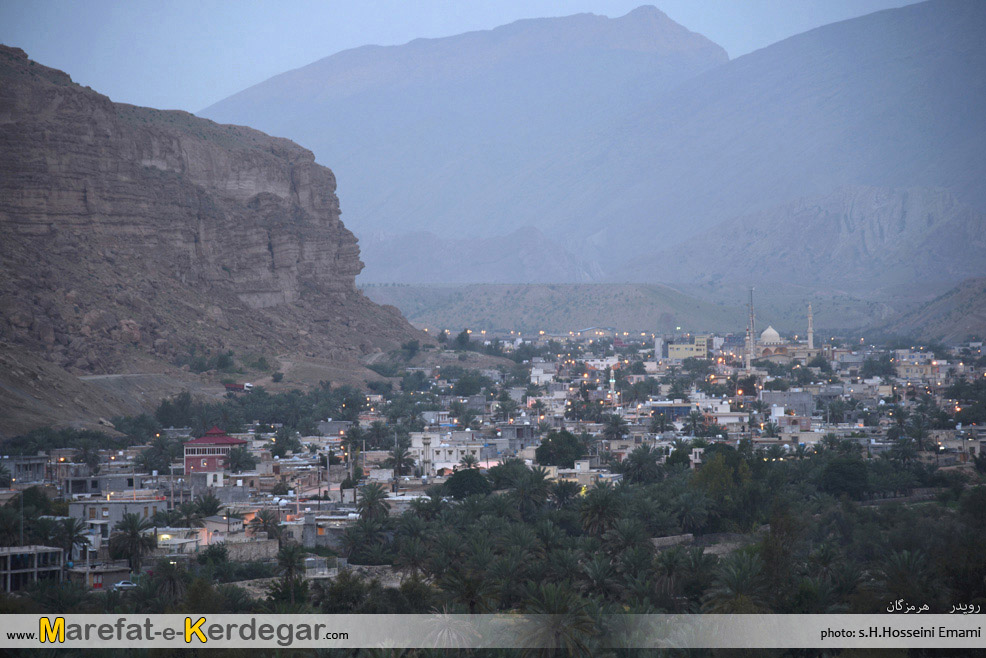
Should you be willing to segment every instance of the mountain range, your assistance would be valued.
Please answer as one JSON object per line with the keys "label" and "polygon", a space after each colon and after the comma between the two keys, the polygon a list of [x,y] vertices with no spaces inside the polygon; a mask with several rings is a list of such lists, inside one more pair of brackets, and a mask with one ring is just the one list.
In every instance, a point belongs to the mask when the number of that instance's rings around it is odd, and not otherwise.
{"label": "mountain range", "polygon": [[[985,202],[986,135],[979,110],[986,100],[986,4],[973,0],[932,0],[817,28],[730,61],[720,47],[647,6],[614,20],[590,14],[522,21],[491,30],[388,47],[371,46],[345,51],[251,87],[200,112],[216,121],[246,124],[302,142],[334,167],[347,200],[348,224],[363,240],[372,281],[676,281],[695,276],[695,244],[719,270],[700,274],[751,283],[761,268],[751,268],[751,260],[770,259],[770,271],[813,289],[830,285],[827,276],[807,265],[811,253],[791,235],[816,231],[809,208],[844,207],[859,195],[897,199],[895,208],[920,208],[924,224],[975,237]],[[884,236],[894,255],[858,261],[833,287],[903,286],[926,278],[919,268],[885,267],[921,255],[916,220],[912,215],[902,244]],[[971,247],[953,257],[938,289],[984,272]],[[853,223],[877,230],[889,220],[886,204],[852,205]],[[441,247],[451,241],[463,252],[484,240],[484,266],[472,273]],[[884,246],[879,240],[856,244],[863,234],[846,229],[832,258]],[[539,261],[518,257],[512,246],[529,234],[547,256]],[[409,258],[431,262],[428,268],[407,268],[392,247],[404,243]],[[737,232],[758,258],[736,256]],[[429,252],[422,235],[439,248]]]}

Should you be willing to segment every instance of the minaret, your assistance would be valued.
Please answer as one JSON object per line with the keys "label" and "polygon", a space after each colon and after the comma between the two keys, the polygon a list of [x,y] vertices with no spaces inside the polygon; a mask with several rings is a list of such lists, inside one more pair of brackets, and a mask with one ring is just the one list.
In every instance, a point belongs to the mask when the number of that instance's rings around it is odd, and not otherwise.
{"label": "minaret", "polygon": [[755,318],[753,302],[753,294],[754,288],[751,286],[749,296],[749,317],[746,338],[746,342],[745,369],[749,372],[752,368],[752,362],[755,350],[755,343],[756,339],[755,332]]}
{"label": "minaret", "polygon": [[809,302],[808,309],[808,318],[807,341],[807,347],[809,351],[814,349],[813,336],[813,316],[812,307]]}

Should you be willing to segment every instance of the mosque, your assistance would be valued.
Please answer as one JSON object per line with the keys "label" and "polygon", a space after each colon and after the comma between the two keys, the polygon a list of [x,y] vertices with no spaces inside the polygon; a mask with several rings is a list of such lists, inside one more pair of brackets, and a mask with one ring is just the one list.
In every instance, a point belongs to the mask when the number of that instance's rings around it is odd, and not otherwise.
{"label": "mosque", "polygon": [[811,305],[808,305],[808,330],[806,342],[785,341],[773,327],[769,326],[759,335],[759,339],[751,341],[748,337],[757,335],[752,331],[753,324],[752,299],[751,294],[751,316],[746,349],[749,356],[747,369],[751,360],[765,359],[772,362],[785,364],[794,360],[807,362],[822,353],[822,349],[816,349],[814,345],[813,317]]}

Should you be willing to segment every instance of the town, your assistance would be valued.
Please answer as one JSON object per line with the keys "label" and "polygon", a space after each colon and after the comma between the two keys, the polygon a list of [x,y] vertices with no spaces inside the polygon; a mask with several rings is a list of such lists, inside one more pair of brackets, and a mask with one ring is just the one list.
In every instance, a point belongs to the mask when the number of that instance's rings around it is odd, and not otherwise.
{"label": "town", "polygon": [[[229,612],[312,601],[324,611],[413,610],[423,601],[441,600],[443,592],[464,610],[508,608],[523,596],[509,582],[512,569],[565,567],[610,599],[629,595],[663,609],[766,610],[767,564],[745,566],[761,572],[761,590],[721,593],[722,601],[701,592],[715,579],[715,562],[751,560],[742,547],[772,540],[799,512],[777,506],[780,499],[838,510],[840,504],[872,506],[949,502],[982,517],[969,499],[986,469],[986,361],[980,340],[957,345],[867,344],[863,338],[815,337],[808,306],[805,335],[782,336],[771,327],[756,332],[752,305],[746,333],[658,335],[599,327],[529,336],[480,330],[442,331],[435,343],[408,342],[376,368],[384,377],[362,389],[325,382],[308,392],[269,393],[257,385],[229,385],[223,402],[203,402],[184,392],[162,401],[153,415],[111,419],[104,432],[44,428],[7,441],[0,464],[0,577],[7,607],[26,595],[38,605],[79,605],[95,592],[111,598],[100,604],[166,612],[183,600]],[[460,515],[482,519],[489,546],[467,545]],[[685,571],[697,582],[668,583],[678,559],[700,561]],[[447,357],[441,366],[414,365],[438,353]],[[831,543],[812,541],[813,551],[839,552]],[[657,588],[645,574],[667,570]],[[482,356],[482,368],[465,368],[470,356]],[[860,573],[844,594],[865,588]],[[887,592],[901,585],[886,579]]]}

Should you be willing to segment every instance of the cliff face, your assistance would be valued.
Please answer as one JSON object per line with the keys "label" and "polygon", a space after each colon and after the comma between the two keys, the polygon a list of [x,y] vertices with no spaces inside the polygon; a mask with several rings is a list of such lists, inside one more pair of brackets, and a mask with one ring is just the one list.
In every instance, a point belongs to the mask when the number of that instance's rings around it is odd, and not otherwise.
{"label": "cliff face", "polygon": [[313,154],[293,143],[243,127],[218,125],[183,112],[167,112],[114,103],[92,90],[75,85],[66,74],[31,62],[21,50],[0,46],[0,275],[0,339],[42,351],[50,361],[81,371],[129,370],[148,358],[174,361],[190,348],[247,350],[270,355],[288,352],[346,362],[417,334],[395,309],[376,306],[355,289],[354,278],[362,268],[356,238],[341,222],[333,172],[315,163]]}

